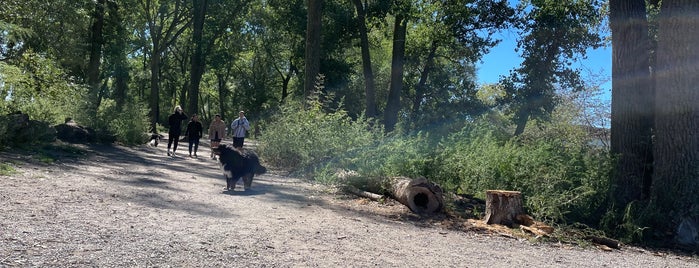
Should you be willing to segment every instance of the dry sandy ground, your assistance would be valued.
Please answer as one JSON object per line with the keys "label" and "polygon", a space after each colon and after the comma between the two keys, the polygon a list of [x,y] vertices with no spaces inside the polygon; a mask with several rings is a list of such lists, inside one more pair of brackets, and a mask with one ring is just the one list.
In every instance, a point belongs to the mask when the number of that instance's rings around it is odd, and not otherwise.
{"label": "dry sandy ground", "polygon": [[251,191],[243,192],[241,186],[233,193],[223,192],[224,181],[216,161],[208,158],[208,148],[201,149],[198,159],[166,156],[163,143],[158,147],[82,146],[88,153],[80,157],[63,158],[49,165],[36,160],[39,156],[0,152],[0,162],[12,164],[19,172],[11,176],[0,176],[0,267],[346,267],[390,266],[397,267],[699,267],[699,261],[695,258],[671,254],[662,254],[631,247],[610,251],[559,244],[540,243],[448,228],[438,221],[419,220],[401,205],[394,202],[380,203],[334,194],[329,189],[294,178],[271,173],[256,177]]}

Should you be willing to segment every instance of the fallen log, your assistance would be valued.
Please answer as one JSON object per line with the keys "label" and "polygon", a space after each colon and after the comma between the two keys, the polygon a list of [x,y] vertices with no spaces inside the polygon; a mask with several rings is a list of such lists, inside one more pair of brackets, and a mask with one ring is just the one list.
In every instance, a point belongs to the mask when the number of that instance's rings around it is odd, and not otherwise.
{"label": "fallen log", "polygon": [[391,185],[391,196],[399,202],[409,207],[414,212],[419,214],[428,213],[436,213],[442,211],[444,204],[442,188],[422,177],[412,180],[408,178],[399,177],[390,179]]}
{"label": "fallen log", "polygon": [[339,175],[349,185],[343,188],[348,192],[360,196],[372,199],[378,198],[383,195],[388,196],[406,206],[412,211],[419,214],[425,214],[441,212],[444,206],[443,193],[441,188],[435,184],[422,177],[414,179],[403,177],[373,178],[365,178],[353,173]]}

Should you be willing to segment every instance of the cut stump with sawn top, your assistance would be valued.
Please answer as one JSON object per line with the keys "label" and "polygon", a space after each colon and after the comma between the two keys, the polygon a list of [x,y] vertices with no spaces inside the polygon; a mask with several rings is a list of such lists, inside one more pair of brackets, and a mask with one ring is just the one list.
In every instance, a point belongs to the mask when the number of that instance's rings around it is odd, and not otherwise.
{"label": "cut stump with sawn top", "polygon": [[491,190],[486,190],[486,214],[484,220],[487,224],[499,224],[509,226],[511,226],[517,222],[517,216],[524,213],[521,192],[517,191]]}

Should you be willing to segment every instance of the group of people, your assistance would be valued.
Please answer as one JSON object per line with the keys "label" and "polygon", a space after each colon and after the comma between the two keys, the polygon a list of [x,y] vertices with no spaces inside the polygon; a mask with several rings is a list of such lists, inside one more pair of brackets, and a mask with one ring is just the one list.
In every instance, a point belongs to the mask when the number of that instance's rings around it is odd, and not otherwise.
{"label": "group of people", "polygon": [[[180,106],[176,106],[173,113],[167,119],[169,124],[167,154],[169,156],[174,156],[178,146],[179,138],[181,134],[181,122],[188,118]],[[203,136],[203,127],[197,114],[193,114],[186,127],[185,132],[189,145],[189,157],[198,157],[197,153],[199,145],[199,141]],[[231,123],[231,128],[233,136],[233,146],[237,148],[243,147],[245,135],[250,128],[249,122],[245,116],[244,111],[240,111],[237,118]],[[208,129],[208,133],[210,140],[211,148],[217,147],[226,135],[226,126],[220,115],[216,114]],[[216,159],[212,149],[210,158]]]}

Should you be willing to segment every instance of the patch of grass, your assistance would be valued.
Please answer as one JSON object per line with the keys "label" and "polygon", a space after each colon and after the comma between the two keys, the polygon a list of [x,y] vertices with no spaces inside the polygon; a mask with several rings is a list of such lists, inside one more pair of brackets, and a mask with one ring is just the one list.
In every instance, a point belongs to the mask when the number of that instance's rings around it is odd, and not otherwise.
{"label": "patch of grass", "polygon": [[16,169],[11,165],[7,163],[0,163],[0,176],[10,176],[18,173]]}

